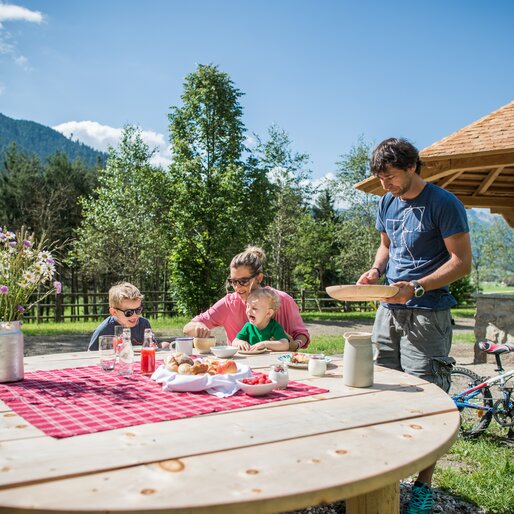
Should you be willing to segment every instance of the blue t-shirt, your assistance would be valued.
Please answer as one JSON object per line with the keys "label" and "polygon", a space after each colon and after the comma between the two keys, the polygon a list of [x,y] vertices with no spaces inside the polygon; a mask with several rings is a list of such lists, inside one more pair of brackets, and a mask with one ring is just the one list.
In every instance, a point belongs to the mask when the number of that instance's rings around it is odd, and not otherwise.
{"label": "blue t-shirt", "polygon": [[[462,232],[469,232],[466,211],[460,200],[451,193],[431,183],[427,183],[421,193],[415,199],[403,200],[388,193],[380,199],[376,225],[377,230],[386,233],[390,241],[389,258],[386,270],[386,284],[402,281],[418,280],[430,274],[450,259],[443,239]],[[382,304],[388,308],[423,308],[437,310],[447,309],[455,305],[456,301],[449,292],[448,285],[439,289],[427,292],[420,298],[413,298],[405,304]]]}
{"label": "blue t-shirt", "polygon": [[[119,325],[119,324],[114,316],[109,316],[100,324],[94,332],[89,343],[88,350],[98,350],[98,340],[101,335],[114,335],[114,326]],[[146,328],[151,328],[150,323],[145,317],[140,317],[136,326],[131,329],[131,340],[133,345],[142,345],[144,341],[144,332]]]}

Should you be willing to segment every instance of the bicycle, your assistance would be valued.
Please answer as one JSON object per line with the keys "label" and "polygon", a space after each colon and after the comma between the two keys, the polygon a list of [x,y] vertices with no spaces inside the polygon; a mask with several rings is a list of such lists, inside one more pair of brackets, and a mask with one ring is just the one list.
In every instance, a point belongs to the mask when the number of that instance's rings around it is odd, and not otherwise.
{"label": "bicycle", "polygon": [[[510,346],[481,341],[477,346],[484,352],[495,356],[497,367],[495,371],[499,374],[490,378],[480,376],[469,369],[458,367],[453,368],[451,374],[452,383],[449,393],[459,410],[461,418],[461,434],[468,437],[477,435],[486,430],[493,418],[503,427],[509,428],[509,438],[513,434],[514,418],[514,402],[513,387],[507,387],[508,382],[514,377],[514,370],[505,371],[501,362],[501,354],[514,351]],[[496,385],[500,394],[494,397],[491,387]]]}

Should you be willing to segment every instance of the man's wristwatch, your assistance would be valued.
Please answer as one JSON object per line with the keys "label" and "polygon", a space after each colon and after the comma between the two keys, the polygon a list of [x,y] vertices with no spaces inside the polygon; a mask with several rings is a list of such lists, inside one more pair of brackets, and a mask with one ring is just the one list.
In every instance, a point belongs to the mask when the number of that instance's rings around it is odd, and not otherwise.
{"label": "man's wristwatch", "polygon": [[412,285],[414,289],[414,297],[418,298],[422,297],[425,293],[425,291],[423,287],[419,282],[414,280],[410,282],[410,285]]}

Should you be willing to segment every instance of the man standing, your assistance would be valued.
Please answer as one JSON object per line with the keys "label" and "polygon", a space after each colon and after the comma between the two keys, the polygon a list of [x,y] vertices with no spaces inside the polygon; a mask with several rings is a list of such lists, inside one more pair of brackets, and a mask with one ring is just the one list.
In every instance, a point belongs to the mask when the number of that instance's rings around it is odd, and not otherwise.
{"label": "man standing", "polygon": [[[414,375],[436,384],[447,392],[450,386],[450,376],[453,359],[448,356],[451,347],[452,331],[450,308],[457,303],[448,290],[449,284],[471,272],[471,249],[466,212],[462,204],[453,194],[424,180],[420,175],[421,164],[418,151],[408,140],[392,138],[381,142],[373,152],[370,163],[371,173],[378,177],[387,194],[380,200],[375,227],[380,231],[381,241],[372,267],[359,278],[357,284],[374,284],[385,274],[387,284],[399,286],[399,293],[379,305],[373,329],[373,340],[379,344],[378,364]],[[433,505],[431,484],[435,464],[421,471],[413,487],[407,514],[430,513]]]}

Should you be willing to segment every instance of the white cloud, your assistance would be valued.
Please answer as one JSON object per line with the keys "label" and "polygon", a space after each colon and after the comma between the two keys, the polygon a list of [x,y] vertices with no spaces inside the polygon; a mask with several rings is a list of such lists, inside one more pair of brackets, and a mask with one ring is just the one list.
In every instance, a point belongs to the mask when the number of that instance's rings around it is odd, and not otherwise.
{"label": "white cloud", "polygon": [[10,4],[0,3],[0,27],[2,26],[2,22],[7,21],[23,21],[35,23],[40,23],[43,21],[44,17],[42,13],[38,11],[32,11],[24,7],[16,5]]}
{"label": "white cloud", "polygon": [[32,69],[29,65],[28,63],[28,59],[24,56],[20,55],[20,56],[14,58],[14,60],[20,67],[26,71],[30,71]]}
{"label": "white cloud", "polygon": [[5,91],[5,87],[3,83],[0,83],[0,95]]}
{"label": "white cloud", "polygon": [[[122,128],[115,128],[92,121],[70,121],[52,127],[66,136],[79,141],[101,151],[108,151],[109,147],[114,147],[118,146],[123,130]],[[171,156],[170,149],[163,134],[152,131],[147,131],[141,130],[141,136],[144,142],[152,149],[156,148],[156,152],[151,161],[152,165],[167,167],[171,160]]]}
{"label": "white cloud", "polygon": [[9,22],[22,21],[41,24],[44,20],[44,17],[42,13],[38,11],[33,11],[24,7],[12,4],[0,3],[0,54],[10,55],[16,64],[26,71],[30,71],[31,69],[25,56],[17,55],[16,46],[16,42],[12,43],[12,37],[10,32],[4,30],[3,22]]}

